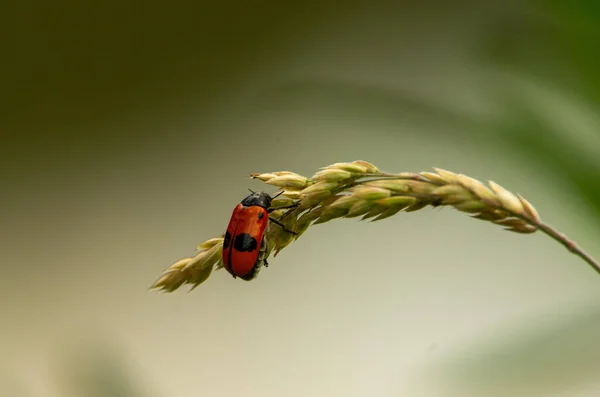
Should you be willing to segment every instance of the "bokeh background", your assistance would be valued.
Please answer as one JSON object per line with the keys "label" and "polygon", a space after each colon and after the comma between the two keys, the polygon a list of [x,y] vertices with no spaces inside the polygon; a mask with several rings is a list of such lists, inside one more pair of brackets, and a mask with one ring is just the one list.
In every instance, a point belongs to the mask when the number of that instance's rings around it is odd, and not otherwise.
{"label": "bokeh background", "polygon": [[472,1],[322,2],[234,1],[226,2],[14,1],[3,3],[0,128],[2,132],[1,176],[0,395],[10,397],[362,396],[528,396],[579,397],[600,395],[600,278],[585,263],[542,234],[516,235],[449,209],[428,209],[372,223],[341,220],[313,227],[249,284],[218,271],[192,293],[157,294],[146,290],[168,264],[193,253],[196,244],[223,232],[234,205],[260,182],[248,180],[248,173],[289,170],[308,175],[329,163],[364,159],[389,172],[430,170],[436,166],[499,183],[528,197],[546,220],[600,258],[600,142],[599,5],[591,1]]}

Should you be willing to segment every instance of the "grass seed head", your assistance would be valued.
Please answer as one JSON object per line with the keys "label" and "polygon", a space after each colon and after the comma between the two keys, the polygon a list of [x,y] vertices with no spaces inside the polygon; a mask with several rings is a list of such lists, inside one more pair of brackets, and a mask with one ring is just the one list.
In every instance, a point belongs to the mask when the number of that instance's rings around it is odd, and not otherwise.
{"label": "grass seed head", "polygon": [[348,210],[359,200],[357,198],[351,195],[338,195],[336,196],[335,197],[335,201],[334,201],[330,204],[329,205],[330,207],[336,209],[340,208]]}
{"label": "grass seed head", "polygon": [[334,208],[330,206],[323,207],[320,217],[313,224],[318,224],[327,222],[334,219],[343,217],[347,214],[348,210],[347,208]]}
{"label": "grass seed head", "polygon": [[410,191],[410,187],[405,180],[395,179],[383,179],[381,180],[377,180],[366,182],[365,185],[368,186],[385,189],[389,190],[395,193],[406,193]]}
{"label": "grass seed head", "polygon": [[530,202],[523,197],[519,194],[517,194],[518,199],[520,200],[523,206],[523,212],[525,216],[536,224],[540,224],[541,220],[537,211]]}
{"label": "grass seed head", "polygon": [[526,222],[521,219],[517,218],[504,218],[506,219],[502,219],[494,221],[493,222],[500,225],[510,227],[519,227],[526,224]]}
{"label": "grass seed head", "polygon": [[373,222],[381,220],[392,216],[396,214],[402,210],[402,208],[400,207],[392,207],[386,209],[377,216],[375,218],[371,219],[371,222]]}
{"label": "grass seed head", "polygon": [[266,182],[278,176],[272,173],[252,173],[251,175],[250,173],[250,178],[254,179],[258,179],[264,182]]}
{"label": "grass seed head", "polygon": [[313,193],[327,192],[331,193],[334,189],[338,187],[338,183],[336,182],[324,181],[320,181],[318,182],[313,184],[305,188],[301,191],[301,194],[306,195]]}
{"label": "grass seed head", "polygon": [[489,221],[494,222],[492,221],[500,220],[506,218],[506,214],[501,211],[495,210],[491,210],[487,208],[483,211],[478,214],[473,216],[473,218],[480,219],[480,220]]}
{"label": "grass seed head", "polygon": [[346,216],[347,217],[349,218],[361,216],[367,213],[370,209],[372,205],[370,201],[366,200],[357,200],[350,208]]}
{"label": "grass seed head", "polygon": [[418,197],[422,199],[429,199],[433,196],[433,192],[437,187],[437,185],[422,181],[406,180],[405,184],[409,187],[411,195]]}
{"label": "grass seed head", "polygon": [[308,182],[308,178],[295,174],[285,174],[287,175],[277,176],[264,182],[277,187],[284,188],[290,188],[301,189],[306,187]]}
{"label": "grass seed head", "polygon": [[198,245],[197,248],[198,251],[205,250],[209,249],[218,244],[222,244],[223,242],[223,237],[218,237],[220,238],[213,238],[206,241]]}
{"label": "grass seed head", "polygon": [[422,172],[421,175],[431,182],[431,183],[439,185],[444,185],[447,183],[445,179],[441,176],[435,173],[429,172]]}
{"label": "grass seed head", "polygon": [[485,210],[486,209],[486,205],[481,201],[477,200],[469,200],[459,203],[453,204],[454,208],[462,212],[471,213],[479,213]]}
{"label": "grass seed head", "polygon": [[350,178],[354,175],[352,173],[344,170],[336,169],[325,169],[316,173],[311,179],[314,181],[320,181],[337,182],[345,180]]}
{"label": "grass seed head", "polygon": [[[437,168],[432,172],[391,174],[382,172],[370,162],[359,161],[338,163],[324,167],[310,178],[288,171],[250,174],[252,178],[282,189],[282,195],[272,201],[272,208],[297,204],[296,208],[271,211],[270,216],[279,220],[287,229],[295,231],[295,235],[287,232],[277,225],[270,224],[265,235],[268,243],[268,252],[275,255],[305,232],[311,225],[323,223],[342,217],[376,221],[390,217],[401,211],[410,212],[417,211],[429,205],[448,205],[477,219],[497,224],[511,231],[524,234],[536,232],[541,221],[535,208],[521,195],[515,195],[496,183],[489,181],[489,187],[474,178]],[[170,292],[185,284],[191,284],[193,289],[209,277],[213,269],[223,267],[222,256],[223,236],[200,243],[196,256],[182,259],[172,264],[151,287]]]}
{"label": "grass seed head", "polygon": [[282,196],[284,196],[290,199],[295,200],[299,200],[301,197],[301,190],[292,190],[288,188],[288,189],[283,190]]}
{"label": "grass seed head", "polygon": [[376,200],[375,203],[384,207],[393,208],[399,208],[400,210],[409,207],[413,205],[418,201],[417,198],[408,196],[391,196],[393,197],[388,197]]}
{"label": "grass seed head", "polygon": [[276,198],[271,201],[271,207],[274,208],[292,205],[296,202],[292,199],[291,198],[283,196],[283,193],[282,195]]}
{"label": "grass seed head", "polygon": [[488,181],[491,188],[497,196],[501,203],[503,208],[510,212],[514,214],[522,215],[524,214],[523,205],[519,199],[512,193],[493,181]]}
{"label": "grass seed head", "polygon": [[440,199],[442,204],[447,205],[452,205],[461,204],[468,201],[473,201],[473,194],[462,186],[458,185],[451,184],[434,188],[431,194]]}
{"label": "grass seed head", "polygon": [[351,189],[353,197],[357,199],[370,200],[376,200],[392,196],[390,190],[381,188],[363,185],[359,185],[352,188]]}
{"label": "grass seed head", "polygon": [[488,205],[488,206],[497,207],[501,206],[501,203],[498,197],[486,186],[481,182],[470,177],[461,174],[457,176],[459,182],[461,186],[467,189],[480,199],[480,200]]}
{"label": "grass seed head", "polygon": [[366,161],[361,160],[357,160],[352,162],[352,164],[358,165],[366,168],[366,173],[373,174],[377,174],[380,172],[378,168],[372,164]]}
{"label": "grass seed head", "polygon": [[326,199],[330,197],[332,193],[327,190],[319,191],[307,194],[303,194],[303,198],[300,200],[299,209],[306,209],[314,207],[318,205]]}
{"label": "grass seed head", "polygon": [[454,173],[440,168],[434,168],[437,174],[437,178],[442,180],[444,184],[457,183],[457,174]]}
{"label": "grass seed head", "polygon": [[428,206],[431,203],[424,201],[416,201],[416,202],[405,209],[403,210],[406,212],[414,212],[422,209]]}
{"label": "grass seed head", "polygon": [[336,169],[345,171],[349,172],[353,174],[365,174],[370,169],[366,167],[366,166],[355,163],[335,163],[331,165],[323,168],[324,169]]}
{"label": "grass seed head", "polygon": [[361,220],[365,220],[376,217],[377,216],[383,213],[386,209],[385,207],[376,204],[372,202],[370,206],[369,211],[364,214],[361,219]]}
{"label": "grass seed head", "polygon": [[190,278],[188,283],[193,285],[190,289],[190,293],[193,290],[205,281],[206,281],[211,274],[213,270],[213,266],[210,266],[199,269],[194,269],[196,268],[191,269],[190,274]]}

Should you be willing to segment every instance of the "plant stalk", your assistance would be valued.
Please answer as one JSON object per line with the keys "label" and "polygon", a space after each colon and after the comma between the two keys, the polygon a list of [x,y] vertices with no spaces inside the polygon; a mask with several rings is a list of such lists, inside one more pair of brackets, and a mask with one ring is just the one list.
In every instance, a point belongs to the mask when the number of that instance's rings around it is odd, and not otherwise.
{"label": "plant stalk", "polygon": [[589,254],[582,249],[573,241],[568,238],[563,234],[559,232],[552,227],[542,222],[540,222],[534,225],[541,231],[563,245],[568,250],[574,254],[578,256],[584,260],[600,275],[600,263],[596,260]]}

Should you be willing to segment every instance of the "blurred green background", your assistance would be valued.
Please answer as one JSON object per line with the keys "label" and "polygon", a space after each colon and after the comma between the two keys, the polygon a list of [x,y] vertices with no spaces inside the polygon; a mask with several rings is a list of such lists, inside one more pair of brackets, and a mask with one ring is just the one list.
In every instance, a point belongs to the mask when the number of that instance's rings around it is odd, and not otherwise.
{"label": "blurred green background", "polygon": [[385,2],[128,2],[10,1],[0,6],[3,55],[0,64],[2,163],[0,322],[0,395],[9,397],[276,396],[528,396],[579,397],[600,395],[600,278],[585,263],[542,234],[515,235],[448,209],[427,209],[371,224],[344,219],[315,227],[279,255],[255,282],[245,283],[219,271],[192,293],[157,294],[146,290],[167,265],[192,253],[197,243],[222,233],[234,205],[251,189],[261,189],[247,174],[285,169],[308,175],[329,163],[364,159],[389,172],[424,171],[436,166],[498,183],[527,197],[547,221],[600,258],[600,143],[599,4],[591,1],[487,2],[438,0]]}

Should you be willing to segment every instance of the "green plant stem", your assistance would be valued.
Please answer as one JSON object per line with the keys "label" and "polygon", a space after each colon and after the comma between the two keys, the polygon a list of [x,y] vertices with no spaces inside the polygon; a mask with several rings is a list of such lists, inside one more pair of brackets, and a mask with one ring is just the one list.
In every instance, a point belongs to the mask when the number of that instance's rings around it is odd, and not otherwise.
{"label": "green plant stem", "polygon": [[568,238],[563,234],[557,231],[550,226],[542,222],[540,222],[534,225],[541,231],[555,240],[560,243],[571,252],[586,261],[596,272],[600,274],[600,263],[597,261],[589,254],[583,250],[573,241]]}

